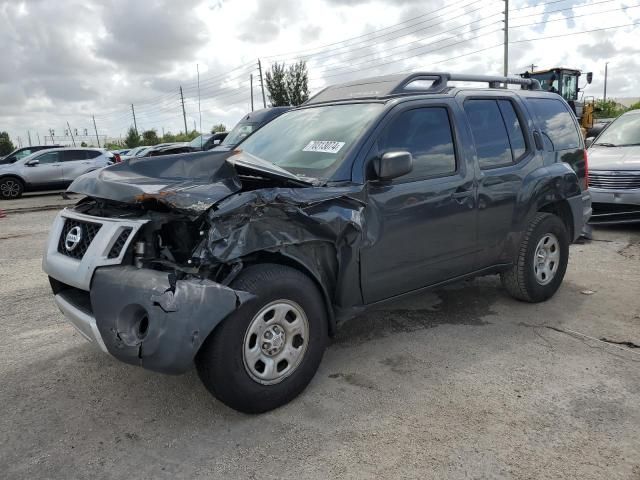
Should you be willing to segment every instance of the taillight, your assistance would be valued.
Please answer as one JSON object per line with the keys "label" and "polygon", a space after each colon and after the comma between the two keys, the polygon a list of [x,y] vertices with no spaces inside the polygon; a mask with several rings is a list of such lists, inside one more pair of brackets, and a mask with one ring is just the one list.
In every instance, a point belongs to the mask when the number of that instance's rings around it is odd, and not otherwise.
{"label": "taillight", "polygon": [[[122,161],[121,157],[119,153],[113,153],[115,161],[117,163],[123,162]],[[586,154],[586,149],[585,151],[585,156]]]}
{"label": "taillight", "polygon": [[584,161],[585,181],[585,188],[588,189],[589,187],[589,178],[588,157],[588,153],[586,148],[583,150],[584,154]]}

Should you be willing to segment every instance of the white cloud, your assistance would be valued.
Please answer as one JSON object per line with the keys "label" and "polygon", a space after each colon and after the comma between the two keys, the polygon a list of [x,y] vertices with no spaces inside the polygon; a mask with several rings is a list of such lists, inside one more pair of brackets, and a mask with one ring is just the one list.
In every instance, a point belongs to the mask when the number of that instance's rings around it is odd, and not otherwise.
{"label": "white cloud", "polygon": [[[254,98],[257,109],[262,104],[257,76],[257,58],[262,58],[265,70],[275,60],[307,59],[312,89],[355,78],[409,70],[439,70],[485,74],[502,73],[502,1],[402,0],[219,0],[179,2],[163,0],[148,2],[81,0],[12,2],[0,0],[0,45],[4,46],[3,72],[0,76],[0,129],[25,139],[27,130],[44,135],[50,127],[61,133],[67,121],[78,129],[91,128],[91,114],[95,114],[100,132],[117,138],[132,122],[130,104],[135,104],[138,128],[176,131],[184,129],[178,87],[183,86],[189,129],[198,118],[196,63],[200,67],[203,129],[221,121],[231,127],[250,107],[249,74],[254,73]],[[639,96],[637,26],[510,45],[510,73],[519,73],[533,63],[540,68],[562,65],[594,72],[594,80],[585,93],[600,96],[603,87],[604,63],[609,62],[609,96]],[[510,37],[512,41],[562,35],[640,22],[640,10],[627,0],[568,0],[549,4],[512,2]],[[415,18],[404,26],[393,24]],[[361,36],[340,44],[341,40]]]}

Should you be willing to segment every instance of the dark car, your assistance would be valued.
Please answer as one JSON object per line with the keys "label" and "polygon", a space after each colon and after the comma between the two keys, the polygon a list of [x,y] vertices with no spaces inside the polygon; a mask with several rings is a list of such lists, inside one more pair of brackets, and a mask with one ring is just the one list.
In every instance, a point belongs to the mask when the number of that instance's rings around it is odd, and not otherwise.
{"label": "dark car", "polygon": [[[62,210],[52,227],[43,266],[50,278],[56,304],[85,337],[121,361],[164,373],[183,373],[195,365],[204,384],[220,401],[243,412],[264,412],[289,402],[308,385],[338,324],[382,302],[481,275],[500,274],[505,290],[520,301],[540,302],[551,298],[560,286],[567,267],[570,244],[578,238],[590,211],[584,144],[576,118],[562,97],[542,91],[534,79],[458,76],[440,72],[380,77],[329,87],[298,108],[277,117],[242,142],[241,148],[223,155],[205,152],[153,159],[134,159],[79,178],[68,190],[87,195],[75,208]],[[491,88],[455,88],[448,81],[484,82]],[[505,83],[520,85],[520,90],[498,88]]]}
{"label": "dark car", "polygon": [[228,132],[218,132],[214,133],[208,134],[203,134],[197,137],[188,144],[192,149],[192,151],[204,151],[209,150],[221,144],[223,140],[228,136]]}
{"label": "dark car", "polygon": [[244,140],[259,129],[279,116],[288,111],[293,107],[273,107],[254,111],[249,113],[240,120],[222,142],[221,145],[215,148],[216,151],[228,151],[234,148]]}
{"label": "dark car", "polygon": [[41,150],[53,148],[57,148],[62,147],[59,145],[42,145],[38,146],[32,146],[19,148],[15,150],[8,155],[4,157],[0,158],[0,165],[12,164],[19,160],[36,152]]}
{"label": "dark car", "polygon": [[185,143],[178,143],[174,144],[165,144],[151,147],[143,153],[136,158],[154,157],[159,156],[179,154],[193,152],[194,150],[189,144]]}

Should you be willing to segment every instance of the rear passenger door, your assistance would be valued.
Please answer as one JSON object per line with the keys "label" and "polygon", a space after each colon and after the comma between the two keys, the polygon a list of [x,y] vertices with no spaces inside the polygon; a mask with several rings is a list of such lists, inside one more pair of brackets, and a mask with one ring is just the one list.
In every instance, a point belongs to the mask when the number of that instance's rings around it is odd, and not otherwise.
{"label": "rear passenger door", "polygon": [[390,181],[379,181],[372,177],[368,183],[368,195],[372,210],[372,231],[376,232],[371,245],[360,251],[362,287],[365,303],[370,303],[444,281],[470,272],[473,268],[476,243],[476,222],[475,193],[472,169],[467,168],[467,156],[460,146],[458,131],[454,126],[458,123],[461,112],[448,100],[436,103],[419,103],[399,106],[385,119],[370,157],[374,158],[388,151],[409,151],[413,157],[413,172]]}
{"label": "rear passenger door", "polygon": [[63,164],[63,169],[64,179],[66,183],[70,183],[76,178],[91,169],[92,163],[88,156],[88,154],[93,152],[86,150],[66,150],[62,152]]}
{"label": "rear passenger door", "polygon": [[464,98],[463,105],[473,138],[477,161],[476,165],[478,182],[478,246],[479,250],[475,268],[480,269],[508,261],[512,256],[509,247],[512,243],[512,234],[518,221],[515,217],[518,199],[527,172],[523,168],[536,154],[527,130],[525,118],[520,102],[514,97],[474,97]]}

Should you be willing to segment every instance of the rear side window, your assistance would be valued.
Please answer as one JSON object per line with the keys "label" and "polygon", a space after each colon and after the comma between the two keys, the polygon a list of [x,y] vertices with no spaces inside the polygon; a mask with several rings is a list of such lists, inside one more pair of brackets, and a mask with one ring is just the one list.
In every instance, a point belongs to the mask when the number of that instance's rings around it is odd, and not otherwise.
{"label": "rear side window", "polygon": [[82,160],[86,159],[86,152],[82,150],[66,150],[61,152],[62,161],[66,162],[71,161],[75,161]]}
{"label": "rear side window", "polygon": [[92,159],[96,158],[101,155],[101,152],[97,151],[87,150],[89,151],[85,151],[87,160],[88,159]]}
{"label": "rear side window", "polygon": [[378,141],[378,149],[383,152],[402,150],[410,152],[413,157],[413,171],[403,179],[415,179],[452,174],[456,171],[456,160],[452,132],[447,109],[442,107],[429,107],[413,109],[400,113],[385,129]]}
{"label": "rear side window", "polygon": [[483,169],[510,165],[519,160],[526,151],[526,145],[521,124],[510,100],[472,99],[464,102],[464,107],[473,134],[479,165]]}
{"label": "rear side window", "polygon": [[554,151],[580,148],[580,136],[575,124],[573,115],[560,100],[541,98],[530,98],[529,102],[535,114],[544,133],[552,143],[552,147]]}

